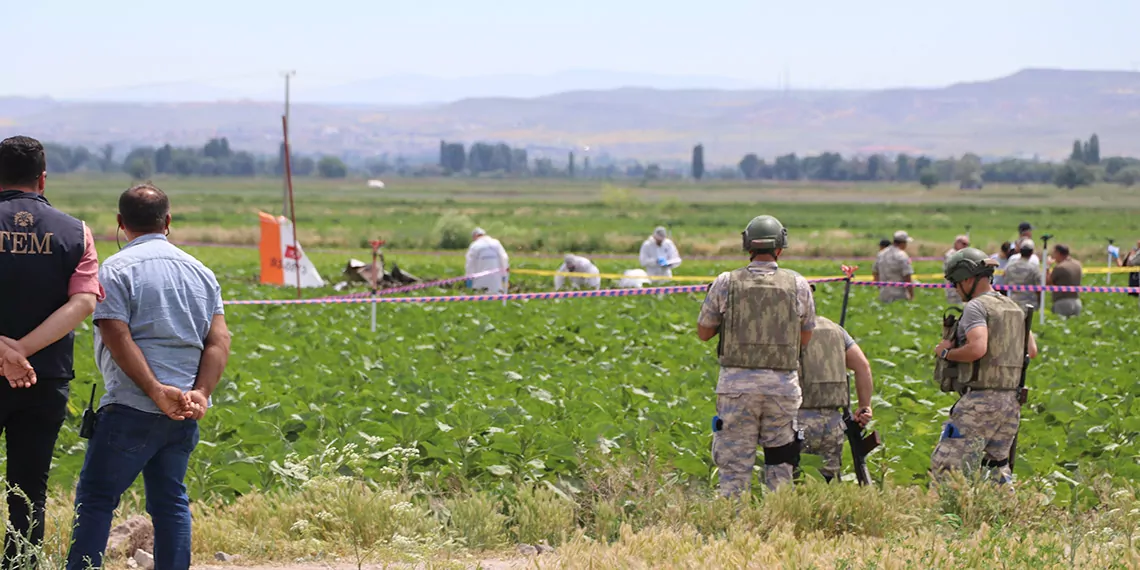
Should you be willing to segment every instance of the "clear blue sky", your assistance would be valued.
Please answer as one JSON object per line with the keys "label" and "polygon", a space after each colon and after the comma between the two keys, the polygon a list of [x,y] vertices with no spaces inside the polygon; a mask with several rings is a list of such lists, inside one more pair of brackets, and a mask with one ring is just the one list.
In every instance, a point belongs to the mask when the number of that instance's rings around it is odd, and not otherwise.
{"label": "clear blue sky", "polygon": [[535,0],[323,0],[319,1],[211,0],[168,2],[153,0],[0,0],[4,51],[0,95],[82,96],[99,90],[145,84],[188,81],[239,86],[244,89],[271,89],[280,83],[277,71],[293,67],[306,85],[330,85],[404,72],[449,77],[505,73],[542,74],[571,69],[594,69],[679,75],[711,75],[744,79],[765,86],[774,86],[785,68],[789,69],[792,87],[869,88],[892,86],[930,86],[1002,76],[1024,67],[1127,70],[1140,66],[1140,49],[1134,28],[1140,20],[1140,0],[957,0],[951,3],[916,0],[703,0],[581,0],[562,2]]}

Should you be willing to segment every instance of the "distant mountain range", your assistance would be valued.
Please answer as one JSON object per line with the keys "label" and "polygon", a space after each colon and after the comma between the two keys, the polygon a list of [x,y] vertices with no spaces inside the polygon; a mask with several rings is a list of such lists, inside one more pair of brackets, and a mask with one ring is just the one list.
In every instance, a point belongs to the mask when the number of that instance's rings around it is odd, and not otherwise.
{"label": "distant mountain range", "polygon": [[[298,94],[297,99],[337,101],[342,104],[296,103],[291,110],[291,135],[297,152],[351,155],[419,154],[437,149],[439,141],[503,141],[561,158],[571,148],[642,160],[685,160],[696,142],[704,143],[708,162],[734,165],[747,151],[770,157],[788,152],[921,153],[942,156],[974,152],[985,155],[1065,158],[1074,139],[1099,133],[1103,155],[1140,153],[1140,73],[1031,69],[998,79],[936,88],[859,91],[784,91],[772,89],[698,89],[689,86],[729,79],[680,77],[672,88],[620,87],[622,78],[592,72],[575,81],[572,73],[536,78],[523,76],[441,81],[412,76],[354,83],[326,93]],[[145,144],[201,145],[212,136],[227,136],[234,148],[274,153],[280,139],[281,102],[231,101],[186,103],[59,101],[51,99],[0,98],[0,135],[20,131],[55,142],[92,145],[111,143],[121,148]],[[449,97],[468,96],[448,103],[397,105],[390,102]],[[622,76],[629,84],[658,82],[660,76]],[[513,97],[488,96],[496,92],[532,93],[537,95]]]}
{"label": "distant mountain range", "polygon": [[[588,91],[635,87],[658,89],[744,89],[764,87],[756,83],[728,77],[693,75],[669,75],[581,69],[564,71],[546,75],[508,74],[446,78],[417,74],[399,74],[331,86],[314,84],[301,74],[292,81],[292,100],[298,103],[372,105],[408,105],[439,104],[463,99],[492,97],[533,98],[570,91]],[[278,102],[284,97],[281,89],[265,90],[263,77],[255,80],[236,78],[228,81],[205,83],[192,81],[144,84],[120,88],[97,90],[68,100],[89,102],[187,103],[244,100]]]}

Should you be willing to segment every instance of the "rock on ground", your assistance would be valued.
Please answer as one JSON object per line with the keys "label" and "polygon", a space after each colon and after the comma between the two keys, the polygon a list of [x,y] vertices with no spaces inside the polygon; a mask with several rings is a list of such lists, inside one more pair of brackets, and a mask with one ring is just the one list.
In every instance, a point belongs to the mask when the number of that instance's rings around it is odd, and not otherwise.
{"label": "rock on ground", "polygon": [[153,547],[154,532],[152,523],[148,517],[137,515],[131,517],[123,523],[113,528],[110,532],[107,548],[105,552],[105,558],[110,559],[129,557],[133,553],[139,550],[150,551]]}
{"label": "rock on ground", "polygon": [[133,558],[141,570],[154,570],[155,565],[153,557],[150,553],[140,549],[136,551]]}

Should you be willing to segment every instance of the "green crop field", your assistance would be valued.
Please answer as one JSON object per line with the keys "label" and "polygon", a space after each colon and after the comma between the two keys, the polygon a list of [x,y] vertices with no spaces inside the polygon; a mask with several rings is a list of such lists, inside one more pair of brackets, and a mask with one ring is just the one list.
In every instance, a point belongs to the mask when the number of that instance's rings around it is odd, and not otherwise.
{"label": "green crop field", "polygon": [[[1098,260],[1108,237],[1125,245],[1140,237],[1140,193],[1128,188],[1106,185],[1069,191],[1047,186],[993,185],[975,193],[940,186],[930,191],[908,184],[839,184],[653,183],[645,188],[594,181],[414,179],[387,179],[387,189],[366,188],[364,181],[298,179],[295,185],[299,239],[306,248],[366,248],[369,239],[386,238],[391,249],[432,250],[444,246],[465,248],[467,225],[479,224],[503,241],[510,251],[535,252],[634,253],[656,225],[668,225],[678,246],[689,256],[736,254],[741,223],[753,210],[770,212],[784,220],[792,235],[792,255],[819,256],[872,255],[879,240],[902,228],[916,237],[912,256],[941,255],[968,226],[976,244],[990,251],[1015,236],[1018,222],[1028,219],[1073,247],[1076,254]],[[255,244],[258,238],[257,211],[281,213],[281,182],[267,179],[157,179],[157,184],[173,196],[176,236],[189,242]],[[125,178],[65,178],[51,180],[48,196],[61,207],[88,221],[100,236],[114,235],[117,195],[130,184]],[[439,229],[459,228],[460,240],[441,240]]]}
{"label": "green crop field", "polygon": [[[669,488],[707,497],[717,482],[709,451],[716,379],[715,345],[697,340],[695,323],[702,293],[616,298],[379,305],[377,332],[369,332],[369,305],[229,306],[226,315],[234,336],[232,356],[192,459],[187,483],[195,503],[250,509],[240,498],[307,487],[316,476],[349,477],[396,489],[428,514],[454,497],[493,497],[473,512],[447,502],[448,517],[510,518],[512,539],[524,541],[525,516],[494,501],[526,505],[540,491],[574,503],[568,530],[596,539],[616,540],[647,506],[604,490],[620,477],[637,497],[666,497]],[[774,212],[789,225],[795,255],[848,256],[873,254],[879,237],[901,228],[920,238],[920,254],[940,254],[969,223],[976,245],[997,245],[1024,218],[1090,254],[1085,266],[1103,265],[1103,238],[1114,237],[1124,246],[1140,235],[1136,197],[1118,189],[1100,188],[1068,194],[1051,189],[987,189],[986,204],[965,205],[956,190],[917,201],[914,188],[796,188],[802,202],[775,202],[776,189],[718,187],[702,198],[700,188],[618,189],[593,185],[523,188],[518,181],[476,183],[413,181],[390,197],[344,183],[303,186],[297,206],[301,238],[325,280],[337,281],[348,257],[368,259],[367,240],[383,236],[398,250],[437,249],[439,219],[459,215],[485,227],[513,250],[512,269],[555,269],[560,260],[527,254],[567,250],[629,253],[659,223],[670,224],[684,254],[731,254],[743,224],[758,213]],[[1094,483],[1127,493],[1140,509],[1140,398],[1135,394],[1140,310],[1133,296],[1085,293],[1085,314],[1068,322],[1050,314],[1036,331],[1042,352],[1029,371],[1030,403],[1024,410],[1015,473],[1033,508],[1055,513],[1110,504]],[[873,289],[855,287],[847,327],[871,360],[875,383],[875,424],[885,443],[869,460],[882,499],[931,509],[930,529],[947,525],[946,549],[962,526],[1014,524],[999,511],[970,519],[969,510],[923,500],[929,457],[954,396],[940,393],[931,378],[945,293],[919,289],[914,304],[880,305]],[[175,216],[173,240],[256,244],[256,211],[279,209],[280,191],[271,180],[248,183],[168,180]],[[94,367],[89,322],[78,334],[72,413],[60,438],[52,480],[64,497],[74,483],[85,453],[77,416],[99,375]],[[216,271],[227,299],[290,299],[295,291],[259,285],[255,248],[192,246],[186,249]],[[115,199],[125,180],[54,180],[49,196],[58,207],[86,218],[100,235],[113,235]],[[836,515],[810,484],[800,497],[805,518],[855,517],[811,527],[828,535],[908,536],[906,514],[891,515],[897,530],[870,530],[869,514]],[[427,279],[463,275],[461,252],[408,253],[389,251],[387,261]],[[711,277],[744,261],[689,259],[676,274]],[[843,286],[821,283],[816,294],[817,312],[838,320]],[[784,264],[808,276],[837,276],[841,260],[794,259]],[[520,275],[511,277],[512,291],[549,290],[550,278]],[[595,258],[603,274],[633,268],[635,259]],[[264,558],[307,556],[321,545],[293,544]],[[215,542],[239,532],[225,525],[205,531]],[[917,273],[937,273],[940,262],[918,262]],[[457,286],[415,292],[428,295],[459,294]],[[813,479],[819,459],[805,456],[806,476]],[[114,241],[99,243],[101,260],[116,251]],[[284,520],[282,536],[297,538],[295,523]],[[1059,550],[1031,560],[1069,559]],[[329,289],[304,292],[308,298],[335,293]],[[869,277],[870,262],[860,261],[859,275]],[[1135,562],[1130,529],[1127,556]],[[821,199],[834,191],[840,202]],[[1085,283],[1104,284],[1100,274]]]}
{"label": "green crop field", "polygon": [[[227,496],[282,484],[287,456],[311,456],[330,444],[352,443],[376,458],[364,472],[379,479],[396,465],[441,485],[455,483],[490,486],[502,479],[576,483],[588,468],[609,457],[655,462],[696,485],[714,484],[707,419],[712,416],[717,369],[713,348],[697,340],[694,325],[702,294],[664,296],[542,301],[379,305],[377,333],[370,333],[368,305],[231,306],[227,316],[234,335],[233,355],[191,469],[191,487],[196,497]],[[1038,331],[1043,353],[1031,370],[1032,402],[1022,427],[1017,474],[1022,477],[1110,472],[1123,479],[1140,479],[1140,399],[1133,394],[1140,312],[1133,297],[1087,294],[1085,315],[1067,322],[1051,315]],[[944,293],[921,289],[914,304],[879,305],[871,288],[854,289],[847,325],[871,360],[876,382],[876,426],[887,442],[872,458],[874,476],[896,483],[925,483],[931,451],[953,396],[939,393],[931,379]],[[189,248],[221,276],[227,299],[288,297],[293,293],[256,284],[256,250]],[[461,275],[462,259],[392,255],[389,260],[433,276]],[[81,334],[73,403],[78,409],[97,375],[90,354],[90,334]],[[80,468],[83,450],[70,422],[62,443],[56,482],[67,482]],[[842,286],[821,283],[816,294],[817,311],[838,321]],[[837,262],[795,261],[787,265],[810,277],[837,275]],[[734,264],[706,261],[683,266],[691,275],[714,275]],[[340,267],[343,255],[316,254],[317,267],[329,277]],[[514,277],[515,286],[526,291],[550,288],[546,277]],[[515,267],[554,268],[557,260],[523,259]],[[420,454],[403,465],[404,456],[384,454],[394,448],[415,449]],[[600,261],[602,272],[621,270],[622,260]],[[937,271],[936,263],[922,263],[919,272]],[[426,294],[453,294],[459,291],[435,289]]]}

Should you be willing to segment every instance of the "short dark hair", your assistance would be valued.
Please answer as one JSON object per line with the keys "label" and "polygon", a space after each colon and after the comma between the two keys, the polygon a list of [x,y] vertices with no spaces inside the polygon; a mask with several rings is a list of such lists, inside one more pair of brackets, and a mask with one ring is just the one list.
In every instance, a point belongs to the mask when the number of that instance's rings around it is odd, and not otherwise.
{"label": "short dark hair", "polygon": [[119,201],[119,213],[122,217],[122,223],[126,228],[136,232],[142,232],[153,233],[162,231],[165,227],[165,219],[170,211],[169,199],[165,193],[150,182],[146,182],[133,186],[121,194]]}
{"label": "short dark hair", "polygon": [[879,243],[880,248],[883,248],[888,247],[891,245],[891,241],[887,239],[881,239]]}
{"label": "short dark hair", "polygon": [[46,158],[43,145],[37,140],[26,136],[14,136],[0,141],[0,189],[11,187],[23,187],[33,185],[46,170]]}
{"label": "short dark hair", "polygon": [[1022,257],[1027,259],[1034,254],[1034,248],[1030,247],[1026,247],[1022,246],[1019,251]]}
{"label": "short dark hair", "polygon": [[776,249],[765,248],[763,249],[753,249],[749,250],[750,256],[753,257],[760,255],[776,256]]}
{"label": "short dark hair", "polygon": [[1070,250],[1068,246],[1063,244],[1058,244],[1054,246],[1056,252],[1066,256],[1070,256]]}
{"label": "short dark hair", "polygon": [[1012,249],[1012,244],[1008,241],[1002,243],[1000,248],[1001,252],[1008,255]]}

